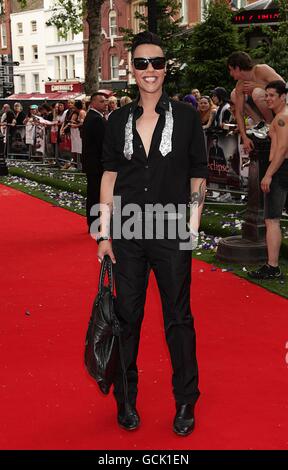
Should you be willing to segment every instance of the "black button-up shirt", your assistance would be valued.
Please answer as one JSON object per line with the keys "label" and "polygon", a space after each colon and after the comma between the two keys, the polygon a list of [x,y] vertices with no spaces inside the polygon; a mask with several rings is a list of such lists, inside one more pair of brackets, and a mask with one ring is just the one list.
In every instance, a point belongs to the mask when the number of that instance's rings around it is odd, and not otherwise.
{"label": "black button-up shirt", "polygon": [[[152,139],[148,157],[136,127],[136,120],[143,114],[143,108],[135,101],[113,112],[109,118],[103,148],[103,169],[108,171],[117,172],[117,177],[114,189],[114,196],[121,196],[121,204],[135,203],[144,208],[144,204],[188,204],[190,197],[190,178],[207,178],[208,174],[207,163],[207,158],[202,127],[198,113],[193,107],[184,103],[171,101],[165,93],[163,93],[155,109],[159,116]],[[172,137],[172,151],[165,156],[162,155],[159,149],[165,122],[165,112],[169,110],[169,102],[171,103],[174,122]],[[133,113],[133,152],[132,157],[129,161],[123,154],[125,140],[125,128],[130,113]]]}

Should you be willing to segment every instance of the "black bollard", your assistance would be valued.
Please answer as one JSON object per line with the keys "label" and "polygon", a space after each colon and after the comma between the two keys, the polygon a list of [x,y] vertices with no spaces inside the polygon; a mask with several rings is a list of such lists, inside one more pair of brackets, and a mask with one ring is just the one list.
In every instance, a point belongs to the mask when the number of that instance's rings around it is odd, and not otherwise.
{"label": "black bollard", "polygon": [[270,139],[267,137],[258,138],[253,134],[249,136],[252,140],[254,144],[254,150],[249,154],[250,160],[248,182],[248,197],[247,206],[241,230],[241,235],[223,238],[219,243],[216,256],[219,260],[227,262],[233,262],[237,264],[255,264],[267,261],[267,250],[265,238],[266,231],[264,222],[263,193],[260,186],[261,181],[266,171],[269,160],[270,146]]}
{"label": "black bollard", "polygon": [[4,137],[1,133],[0,135],[0,176],[7,176],[8,174],[8,170],[6,162],[5,154],[5,150]]}

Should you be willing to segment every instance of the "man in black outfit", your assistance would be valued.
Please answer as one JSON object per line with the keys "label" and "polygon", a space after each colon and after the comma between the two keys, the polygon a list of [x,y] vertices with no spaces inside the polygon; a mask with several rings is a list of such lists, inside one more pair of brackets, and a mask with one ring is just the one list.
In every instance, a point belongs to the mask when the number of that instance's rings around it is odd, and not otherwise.
{"label": "man in black outfit", "polygon": [[97,92],[92,95],[89,110],[83,123],[82,132],[82,159],[83,169],[87,177],[87,188],[86,211],[87,222],[89,229],[95,217],[90,215],[90,211],[93,205],[99,203],[100,195],[100,187],[103,170],[101,159],[102,157],[102,149],[106,126],[107,122],[104,117],[104,113],[106,108],[106,96],[102,93]]}
{"label": "man in black outfit", "polygon": [[[153,269],[161,295],[166,339],[169,348],[173,370],[173,389],[176,405],[176,413],[173,423],[173,431],[181,436],[187,436],[194,429],[194,406],[199,396],[195,330],[190,305],[191,261],[191,241],[197,246],[199,220],[204,201],[207,172],[207,159],[201,123],[196,110],[186,104],[170,100],[162,88],[166,71],[166,63],[160,40],[156,35],[147,31],[135,36],[132,45],[132,61],[133,71],[139,90],[139,96],[137,100],[113,112],[109,119],[103,149],[103,164],[104,172],[101,184],[101,209],[100,228],[97,239],[99,245],[98,256],[99,262],[108,254],[114,264],[117,310],[121,326],[125,366],[127,374],[129,407],[125,405],[123,384],[120,367],[114,383],[114,393],[118,409],[117,419],[120,426],[127,430],[138,429],[141,419],[136,409],[138,385],[137,357],[145,300],[149,268]],[[115,231],[117,207],[114,212],[113,223],[114,240],[110,243],[109,230],[113,196],[121,196],[121,205],[128,210],[133,204],[140,208],[140,218],[145,227],[145,236],[126,236],[124,222],[121,235],[117,237]],[[190,230],[185,233],[189,240],[189,249],[182,249],[180,234],[169,234],[169,224],[180,217],[179,204],[186,210],[190,200]],[[164,237],[154,232],[155,225],[148,227],[155,217],[159,223],[159,216],[163,217]],[[159,204],[151,219],[151,204]],[[158,208],[167,206],[162,214]],[[185,228],[187,218],[182,218]],[[150,233],[146,237],[147,225]]]}

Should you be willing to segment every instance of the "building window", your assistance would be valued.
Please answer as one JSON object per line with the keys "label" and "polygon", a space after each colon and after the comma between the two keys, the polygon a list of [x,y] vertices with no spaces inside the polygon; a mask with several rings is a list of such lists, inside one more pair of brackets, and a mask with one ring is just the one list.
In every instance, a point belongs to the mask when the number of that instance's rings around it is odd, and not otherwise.
{"label": "building window", "polygon": [[200,19],[201,21],[205,21],[205,15],[207,14],[210,1],[211,0],[201,0],[201,4]]}
{"label": "building window", "polygon": [[62,56],[62,63],[61,78],[63,79],[67,79],[68,77],[69,72],[68,69],[68,62],[66,54],[65,56]]}
{"label": "building window", "polygon": [[247,0],[230,0],[229,3],[233,11],[234,10],[235,10],[245,7],[247,2],[245,1]]}
{"label": "building window", "polygon": [[98,77],[99,83],[102,79],[101,77],[102,69],[102,61],[100,57],[99,56],[98,71]]}
{"label": "building window", "polygon": [[118,80],[119,76],[119,60],[118,56],[114,55],[111,55],[110,61],[111,67],[111,80]]}
{"label": "building window", "polygon": [[26,86],[25,75],[20,75],[19,80],[20,78],[20,93],[26,93]]}
{"label": "building window", "polygon": [[57,29],[57,42],[66,42],[67,40],[67,34],[66,32],[62,32],[62,30],[61,29]]}
{"label": "building window", "polygon": [[55,56],[55,77],[58,81],[60,79],[61,75],[60,58],[60,56]]}
{"label": "building window", "polygon": [[38,61],[38,47],[37,45],[33,45],[32,48],[32,60],[34,61]]}
{"label": "building window", "polygon": [[33,20],[32,22],[31,20],[31,32],[37,32],[37,21]]}
{"label": "building window", "polygon": [[135,15],[142,15],[147,16],[146,7],[147,6],[143,5],[143,0],[141,0],[132,4],[132,24],[133,32],[136,34],[140,32],[143,28],[140,28],[140,22],[139,18],[136,18]]}
{"label": "building window", "polygon": [[40,85],[39,74],[33,74],[34,90],[34,92],[39,92],[40,90]]}
{"label": "building window", "polygon": [[23,23],[17,23],[17,30],[18,34],[23,34]]}
{"label": "building window", "polygon": [[20,46],[18,47],[19,61],[23,62],[24,60],[24,47],[22,46]]}
{"label": "building window", "polygon": [[181,25],[182,24],[188,24],[188,4],[187,0],[181,0],[180,17],[182,17]]}
{"label": "building window", "polygon": [[60,30],[62,29],[57,29],[57,42],[63,43],[64,42],[69,42],[73,41],[75,37],[74,33],[70,30],[68,32],[64,31]]}
{"label": "building window", "polygon": [[117,11],[113,10],[109,12],[109,36],[112,37],[117,36],[117,17],[116,12]]}
{"label": "building window", "polygon": [[6,25],[7,24],[3,23],[1,25],[1,46],[2,48],[6,48],[7,46],[7,40]]}
{"label": "building window", "polygon": [[75,65],[75,55],[70,55],[69,58],[69,78],[73,78],[73,80],[76,76]]}

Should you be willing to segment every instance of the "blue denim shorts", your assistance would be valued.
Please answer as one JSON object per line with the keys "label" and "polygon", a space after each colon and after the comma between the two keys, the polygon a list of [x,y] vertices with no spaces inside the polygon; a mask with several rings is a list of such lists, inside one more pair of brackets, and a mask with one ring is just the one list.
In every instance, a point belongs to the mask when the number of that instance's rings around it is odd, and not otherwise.
{"label": "blue denim shorts", "polygon": [[283,163],[277,172],[273,175],[272,180],[270,187],[270,192],[264,194],[264,219],[280,219],[284,208],[288,192],[288,185],[285,184],[285,178],[288,183],[288,159],[285,159]]}

